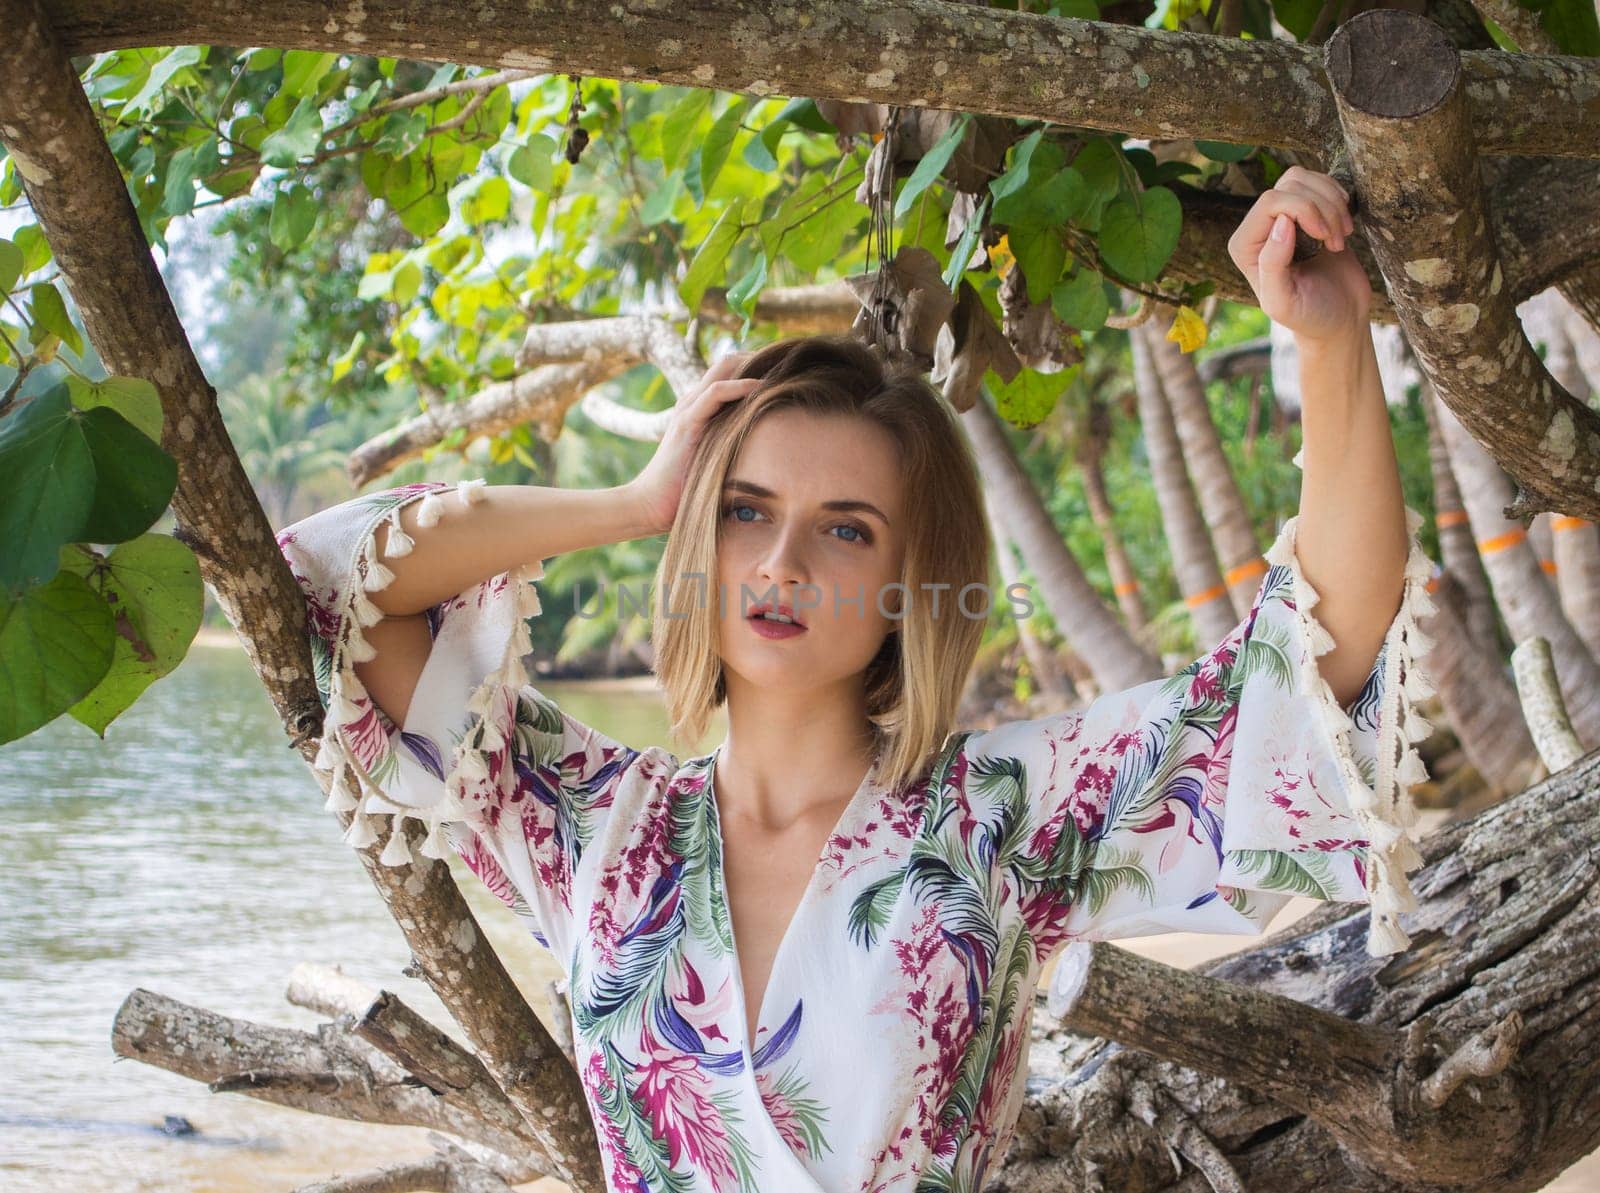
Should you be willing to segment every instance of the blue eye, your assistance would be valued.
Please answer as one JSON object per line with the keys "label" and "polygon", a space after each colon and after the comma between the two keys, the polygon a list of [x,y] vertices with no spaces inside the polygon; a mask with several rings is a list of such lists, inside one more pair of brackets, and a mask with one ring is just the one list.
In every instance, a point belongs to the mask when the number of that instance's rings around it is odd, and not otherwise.
{"label": "blue eye", "polygon": [[856,543],[870,541],[869,537],[858,527],[850,524],[843,524],[832,529],[838,530],[847,530],[852,532],[856,537],[844,540],[845,541]]}
{"label": "blue eye", "polygon": [[[757,513],[753,508],[745,504],[736,502],[729,505],[725,511],[725,516],[734,516],[736,512],[742,510],[751,512],[752,514]],[[736,521],[747,522],[750,520],[735,517]]]}

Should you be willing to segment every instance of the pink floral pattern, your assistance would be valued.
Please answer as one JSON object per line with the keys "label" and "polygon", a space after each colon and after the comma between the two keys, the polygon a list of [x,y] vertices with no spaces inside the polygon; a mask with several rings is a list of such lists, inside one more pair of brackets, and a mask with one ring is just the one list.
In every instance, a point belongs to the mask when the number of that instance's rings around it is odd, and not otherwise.
{"label": "pink floral pattern", "polygon": [[[1350,776],[1304,682],[1312,644],[1287,566],[1271,567],[1245,620],[1216,647],[1173,676],[1101,696],[1082,709],[950,736],[919,781],[893,792],[868,779],[843,812],[775,958],[756,1039],[748,1041],[742,982],[723,882],[721,825],[713,786],[716,752],[683,760],[658,748],[635,750],[574,719],[533,684],[491,690],[482,710],[505,740],[481,751],[486,776],[466,776],[448,838],[469,869],[555,953],[567,973],[579,1068],[611,1190],[894,1190],[898,1193],[978,1190],[1003,1159],[1019,1109],[1028,1051],[1027,1018],[1044,964],[1069,941],[1173,930],[1257,932],[1291,894],[1364,901],[1369,841],[1352,809]],[[347,736],[388,797],[410,808],[443,807],[452,759],[479,724],[466,706],[516,625],[507,577],[497,577],[431,610],[435,647],[402,727],[357,700]],[[346,633],[357,546],[378,521],[437,484],[362,497],[288,528],[277,539],[307,597],[323,695],[334,645]],[[1348,748],[1365,779],[1395,731],[1380,709],[1408,710],[1405,693],[1389,691],[1381,652],[1355,708]]]}

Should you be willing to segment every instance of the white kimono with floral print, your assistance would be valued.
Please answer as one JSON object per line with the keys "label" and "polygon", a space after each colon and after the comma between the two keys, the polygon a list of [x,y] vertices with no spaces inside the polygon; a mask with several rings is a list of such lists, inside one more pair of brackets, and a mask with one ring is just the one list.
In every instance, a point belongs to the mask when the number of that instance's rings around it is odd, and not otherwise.
{"label": "white kimono with floral print", "polygon": [[1432,691],[1415,663],[1429,644],[1415,620],[1434,609],[1425,589],[1434,569],[1415,539],[1420,517],[1408,508],[1409,555],[1402,603],[1359,698],[1341,709],[1314,658],[1334,645],[1311,611],[1317,597],[1297,567],[1294,518],[1281,531],[1249,614],[1219,643],[1173,676],[1102,695],[1080,710],[950,735],[922,781],[891,790],[869,772],[831,834],[774,960],[754,1039],[748,1039],[725,887],[711,754],[681,759],[659,747],[632,748],[573,718],[527,680],[528,618],[538,613],[539,562],[489,580],[428,611],[434,641],[403,725],[393,725],[363,692],[352,665],[374,654],[361,631],[379,618],[367,595],[393,578],[376,554],[373,532],[388,519],[387,558],[410,550],[397,510],[415,500],[423,526],[449,519],[482,494],[482,481],[406,486],[355,498],[289,526],[277,539],[308,599],[319,684],[329,708],[319,766],[336,774],[329,808],[356,811],[345,840],[363,846],[385,838],[382,862],[410,865],[454,851],[558,958],[569,978],[577,1059],[613,1190],[977,1191],[1008,1145],[1024,1093],[1031,1014],[1042,965],[1067,942],[1169,931],[1258,932],[1292,894],[1371,903],[1370,951],[1381,956],[1409,943],[1398,919],[1415,905],[1405,874],[1421,862],[1405,831],[1416,820],[1407,789],[1425,773],[1413,746],[1430,728],[1410,704]]}

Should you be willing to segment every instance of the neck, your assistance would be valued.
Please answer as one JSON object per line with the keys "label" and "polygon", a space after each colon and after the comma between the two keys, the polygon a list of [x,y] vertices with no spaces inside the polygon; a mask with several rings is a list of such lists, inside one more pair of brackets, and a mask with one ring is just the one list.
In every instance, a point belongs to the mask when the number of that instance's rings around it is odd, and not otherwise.
{"label": "neck", "polygon": [[728,735],[717,751],[716,780],[720,801],[761,824],[781,828],[816,807],[849,799],[859,789],[876,757],[875,726],[867,719],[857,676],[853,686],[854,700],[841,693],[827,700],[814,690],[803,693],[751,693],[729,680]]}

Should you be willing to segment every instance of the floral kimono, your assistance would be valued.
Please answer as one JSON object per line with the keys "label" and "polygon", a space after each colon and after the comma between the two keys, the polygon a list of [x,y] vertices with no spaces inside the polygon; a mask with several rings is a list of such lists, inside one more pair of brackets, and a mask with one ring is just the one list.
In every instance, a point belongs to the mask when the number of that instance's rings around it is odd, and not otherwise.
{"label": "floral kimono", "polygon": [[1397,916],[1416,907],[1405,873],[1421,862],[1405,831],[1416,819],[1407,789],[1425,773],[1414,746],[1430,729],[1410,703],[1432,692],[1414,660],[1431,645],[1415,621],[1434,609],[1425,588],[1433,569],[1415,537],[1421,516],[1407,509],[1409,552],[1402,603],[1358,699],[1340,708],[1315,661],[1335,643],[1310,612],[1317,599],[1294,555],[1296,518],[1282,527],[1249,614],[1218,644],[1174,675],[1102,695],[1082,709],[950,735],[921,780],[891,790],[870,771],[837,821],[778,949],[751,1040],[725,885],[713,753],[681,759],[661,747],[632,748],[575,719],[530,683],[525,663],[541,561],[489,579],[427,611],[433,642],[403,724],[393,724],[365,693],[352,665],[375,654],[362,632],[381,616],[367,595],[391,581],[373,534],[387,520],[386,559],[412,550],[397,514],[417,501],[419,525],[448,524],[485,495],[482,481],[414,484],[357,497],[290,525],[277,539],[307,597],[318,684],[329,707],[318,767],[335,775],[328,808],[356,812],[344,839],[358,847],[386,839],[380,860],[396,866],[455,852],[558,958],[568,977],[578,1067],[614,1191],[978,1191],[1008,1146],[1023,1097],[1034,995],[1042,967],[1065,943],[1169,931],[1258,933],[1292,895],[1371,903],[1370,952],[1382,956],[1408,944]]}

